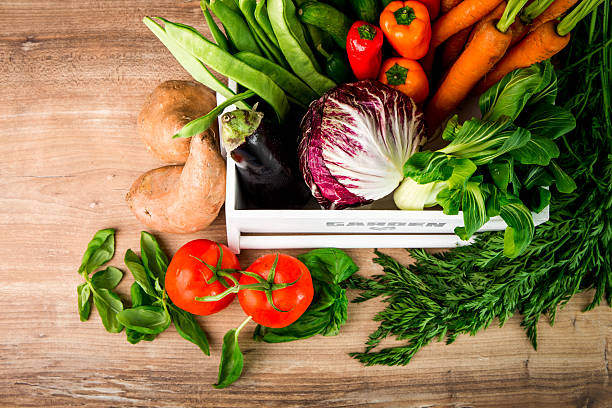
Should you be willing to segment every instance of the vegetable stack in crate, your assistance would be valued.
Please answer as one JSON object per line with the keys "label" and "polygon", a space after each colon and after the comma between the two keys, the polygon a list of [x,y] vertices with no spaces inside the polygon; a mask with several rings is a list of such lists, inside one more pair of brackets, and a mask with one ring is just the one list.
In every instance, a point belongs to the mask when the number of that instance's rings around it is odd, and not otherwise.
{"label": "vegetable stack in crate", "polygon": [[[535,0],[526,7],[527,0],[479,0],[375,1],[209,0],[200,3],[214,43],[192,27],[162,19],[145,18],[145,23],[195,79],[217,92],[224,101],[210,113],[187,124],[176,137],[192,137],[208,129],[219,116],[223,145],[229,154],[226,210],[229,246],[236,250],[247,247],[378,246],[448,246],[451,242],[431,233],[456,233],[457,241],[466,241],[479,230],[506,229],[504,255],[513,257],[521,253],[533,238],[534,225],[546,220],[551,187],[567,193],[576,186],[554,159],[560,155],[555,140],[576,126],[571,113],[555,104],[557,78],[549,59],[568,43],[570,30],[603,0],[583,0],[559,21],[574,2],[555,0]],[[211,71],[224,75],[239,85],[239,89],[220,82]],[[439,150],[422,150],[428,139],[445,144]],[[305,210],[312,195],[323,209],[336,211]],[[342,209],[370,205],[380,209],[347,212]],[[473,115],[456,116],[456,111],[472,111]],[[434,206],[438,211],[421,211]],[[290,234],[309,233],[298,237]]]}

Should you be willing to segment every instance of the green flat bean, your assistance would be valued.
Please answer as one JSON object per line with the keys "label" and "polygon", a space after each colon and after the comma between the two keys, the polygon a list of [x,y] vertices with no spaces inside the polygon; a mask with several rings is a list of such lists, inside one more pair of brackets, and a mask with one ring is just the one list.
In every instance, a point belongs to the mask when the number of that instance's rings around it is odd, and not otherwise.
{"label": "green flat bean", "polygon": [[[256,40],[259,39],[260,43],[260,47],[264,50],[264,53],[272,55],[268,59],[277,63],[289,69],[289,67],[282,53],[269,39],[257,22],[254,16],[256,5],[255,0],[239,0],[239,6],[250,28],[254,35]],[[268,53],[266,53],[267,49]]]}
{"label": "green flat bean", "polygon": [[187,51],[218,73],[234,80],[246,88],[251,90],[271,105],[277,114],[279,121],[283,122],[289,112],[289,105],[284,91],[266,75],[256,70],[217,46],[207,39],[196,30],[191,27],[171,22],[160,18],[165,24],[166,32]]}
{"label": "green flat bean", "polygon": [[[297,11],[292,0],[281,0],[280,2],[286,23],[290,32],[298,42],[303,52],[310,58],[318,72],[323,72],[317,61],[313,51],[309,48],[306,36],[306,29],[297,16]],[[271,0],[269,4],[278,4],[277,0]]]}
{"label": "green flat bean", "polygon": [[[301,23],[297,19],[295,12],[295,8],[290,0],[268,0],[268,14],[275,34],[279,42],[280,47],[289,64],[297,76],[300,78],[316,92],[320,95],[337,85],[333,81],[320,73],[320,69],[313,56],[309,57],[291,29],[292,25],[288,20],[292,20],[299,25],[301,31]],[[303,32],[300,32],[303,39]]]}
{"label": "green flat bean", "polygon": [[259,25],[264,31],[268,37],[276,46],[280,48],[278,41],[275,35],[270,22],[266,5],[266,0],[256,0],[256,6],[254,14],[256,20]]}
{"label": "green flat bean", "polygon": [[223,25],[230,41],[236,50],[252,52],[259,55],[263,54],[252,34],[246,22],[240,13],[239,9],[235,12],[220,0],[210,0],[210,8]]}
{"label": "green flat bean", "polygon": [[[189,74],[197,81],[203,84],[213,90],[228,98],[235,96],[235,93],[213,75],[201,61],[186,51],[174,40],[166,33],[165,29],[149,17],[144,17],[143,22],[164,45]],[[235,105],[242,109],[250,109],[249,105],[243,102],[239,102]]]}
{"label": "green flat bean", "polygon": [[290,96],[297,101],[299,105],[306,107],[319,96],[301,80],[290,72],[278,65],[261,57],[251,53],[245,52],[241,52],[233,55],[253,68],[265,74],[277,84],[281,88],[285,91],[288,97]]}
{"label": "green flat bean", "polygon": [[212,35],[217,45],[226,51],[230,52],[229,44],[225,35],[220,29],[215,22],[210,13],[207,3],[203,0],[201,0],[200,4],[205,20]]}
{"label": "green flat bean", "polygon": [[240,10],[238,6],[237,0],[219,0],[221,1],[228,7],[233,11],[237,13],[240,13]]}
{"label": "green flat bean", "polygon": [[239,101],[246,99],[255,95],[253,91],[248,90],[248,91],[238,94],[228,99],[213,109],[207,114],[188,123],[176,134],[172,138],[188,138],[204,132],[213,125],[219,115],[221,115],[225,109]]}

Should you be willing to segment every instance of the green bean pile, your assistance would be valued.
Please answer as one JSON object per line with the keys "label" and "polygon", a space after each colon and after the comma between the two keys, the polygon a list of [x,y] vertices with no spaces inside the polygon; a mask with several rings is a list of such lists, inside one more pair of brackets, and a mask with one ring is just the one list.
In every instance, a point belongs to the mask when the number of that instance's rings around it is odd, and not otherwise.
{"label": "green bean pile", "polygon": [[[233,80],[265,101],[273,108],[280,122],[284,121],[290,109],[290,103],[305,108],[314,100],[337,84],[324,74],[312,50],[319,46],[316,28],[304,26],[297,17],[295,5],[292,0],[202,0],[200,5],[214,42],[207,39],[193,27],[159,18],[144,17],[144,22],[193,78],[227,98],[232,98],[238,108],[249,109],[248,105],[242,100],[247,93],[238,95],[212,74],[211,69]],[[221,23],[223,30],[216,24],[211,11]]]}

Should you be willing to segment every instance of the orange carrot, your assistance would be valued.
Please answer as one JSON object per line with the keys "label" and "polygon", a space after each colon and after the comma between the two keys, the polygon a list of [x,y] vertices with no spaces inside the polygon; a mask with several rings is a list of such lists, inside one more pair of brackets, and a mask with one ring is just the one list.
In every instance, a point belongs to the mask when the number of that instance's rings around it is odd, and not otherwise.
{"label": "orange carrot", "polygon": [[432,27],[432,36],[428,53],[421,61],[423,68],[428,75],[431,75],[437,47],[453,35],[473,25],[497,7],[502,0],[464,0],[457,5],[445,14],[441,15]]}
{"label": "orange carrot", "polygon": [[494,21],[499,20],[502,16],[507,6],[506,1],[502,1],[497,7],[476,24],[474,28],[471,32],[468,38],[466,46],[470,44],[478,27],[483,25],[490,21]]}
{"label": "orange carrot", "polygon": [[459,56],[463,50],[469,35],[472,30],[472,27],[467,27],[469,28],[464,29],[450,37],[444,44],[441,60],[443,70],[446,69],[454,63]]}
{"label": "orange carrot", "polygon": [[530,31],[534,31],[537,27],[545,23],[555,19],[559,17],[576,4],[578,0],[556,0],[532,21]]}
{"label": "orange carrot", "polygon": [[[539,2],[537,0],[525,8],[519,19],[516,20],[512,28],[513,30],[513,39],[510,46],[513,46],[525,37],[529,33],[533,31],[539,26],[547,22],[558,18],[577,3],[578,0],[555,0],[547,6],[548,1],[544,2],[543,0]],[[547,7],[543,9],[542,7]]]}
{"label": "orange carrot", "polygon": [[425,111],[425,116],[430,129],[436,129],[462,101],[476,84],[497,62],[505,53],[510,43],[512,36],[510,31],[505,32],[499,31],[494,20],[490,20],[477,28],[472,41],[457,60],[447,73],[441,85],[428,104]]}
{"label": "orange carrot", "polygon": [[545,60],[551,57],[560,51],[568,44],[570,37],[569,33],[564,36],[560,36],[557,32],[557,21],[549,21],[530,33],[520,42],[509,51],[497,64],[494,69],[485,76],[480,82],[475,89],[475,93],[482,93],[499,81],[507,74],[516,69],[527,67],[531,65]]}
{"label": "orange carrot", "polygon": [[445,14],[458,5],[462,0],[441,0],[441,9],[440,7],[441,14]]}
{"label": "orange carrot", "polygon": [[447,13],[443,15],[433,24],[432,31],[432,38],[430,44],[430,50],[436,48],[454,34],[473,25],[496,8],[502,0],[464,0]]}

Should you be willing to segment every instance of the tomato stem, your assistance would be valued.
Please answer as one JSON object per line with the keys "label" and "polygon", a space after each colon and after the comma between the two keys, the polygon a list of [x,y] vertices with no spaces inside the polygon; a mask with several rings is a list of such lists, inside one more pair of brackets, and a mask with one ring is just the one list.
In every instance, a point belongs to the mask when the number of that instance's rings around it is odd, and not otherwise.
{"label": "tomato stem", "polygon": [[252,316],[249,316],[237,327],[236,332],[236,336],[238,335],[241,330],[246,324],[252,320]]}

